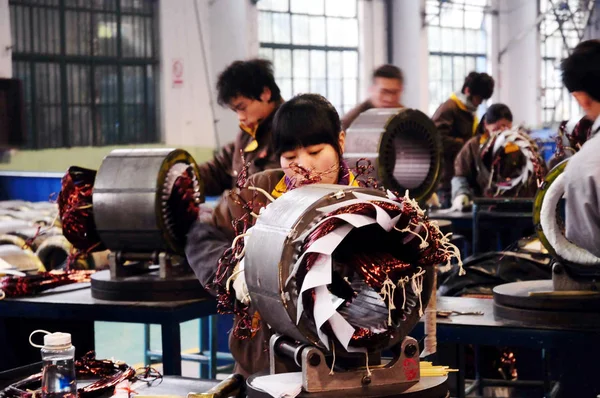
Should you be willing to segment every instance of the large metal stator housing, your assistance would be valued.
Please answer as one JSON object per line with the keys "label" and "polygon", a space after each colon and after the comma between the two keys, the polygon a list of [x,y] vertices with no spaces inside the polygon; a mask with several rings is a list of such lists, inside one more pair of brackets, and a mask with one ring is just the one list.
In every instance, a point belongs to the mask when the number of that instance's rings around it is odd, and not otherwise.
{"label": "large metal stator housing", "polygon": [[[394,297],[386,303],[379,288],[372,287],[352,263],[353,256],[369,256],[380,251],[400,258],[412,250],[418,251],[420,239],[412,234],[405,234],[392,226],[408,221],[401,211],[390,222],[376,205],[394,204],[404,208],[380,190],[324,184],[313,184],[289,191],[263,209],[245,241],[244,272],[252,306],[276,333],[270,340],[271,374],[289,371],[290,366],[302,369],[304,390],[310,397],[331,396],[335,390],[361,391],[362,396],[399,396],[408,391],[423,391],[419,382],[419,349],[416,340],[407,336],[420,319],[420,310],[426,306],[433,287],[433,268],[429,267],[419,278],[421,294],[409,283],[401,290],[399,284]],[[380,330],[364,340],[353,337],[345,346],[336,330],[339,321],[349,323],[353,330]],[[365,211],[340,216],[344,220],[331,230],[326,222],[359,203],[375,204],[369,217]],[[428,394],[415,396],[445,396],[445,377],[434,380],[435,389]],[[338,315],[331,315],[329,323],[318,324],[323,310],[331,304]],[[380,351],[393,346],[394,359],[386,364],[380,363]],[[320,226],[327,231],[326,235],[306,246]],[[343,369],[330,374],[332,350],[338,359],[335,363]],[[303,269],[310,254],[319,256],[311,268]],[[252,377],[249,381],[249,397],[264,396],[252,388]],[[372,374],[365,370],[365,353],[372,367]],[[323,332],[331,326],[331,338],[323,338]],[[366,268],[377,268],[381,264],[371,264]],[[390,281],[398,282],[390,272]],[[408,273],[420,268],[415,265]]]}
{"label": "large metal stator housing", "polygon": [[345,158],[352,169],[360,159],[367,158],[375,168],[373,175],[384,187],[402,193],[408,189],[412,197],[421,202],[427,200],[436,189],[441,174],[442,162],[442,145],[440,136],[433,122],[423,113],[417,110],[408,108],[392,109],[375,108],[362,113],[346,131]]}
{"label": "large metal stator housing", "polygon": [[543,245],[553,257],[552,280],[544,280],[508,283],[494,288],[494,311],[497,316],[534,324],[592,327],[600,327],[600,296],[597,292],[600,288],[600,259],[584,249],[577,246],[566,238],[560,209],[565,190],[564,171],[569,159],[558,164],[549,172],[537,193],[534,204],[533,221],[539,238]]}
{"label": "large metal stator housing", "polygon": [[174,209],[170,208],[168,201],[176,179],[184,173],[190,176],[198,203],[203,200],[201,183],[195,161],[186,151],[179,149],[120,149],[113,151],[104,159],[96,176],[93,191],[93,212],[96,228],[101,241],[109,250],[110,274],[106,272],[97,273],[92,280],[92,294],[95,298],[125,300],[144,300],[157,301],[195,297],[202,291],[196,279],[185,262],[184,250],[185,234],[179,231],[174,218]]}

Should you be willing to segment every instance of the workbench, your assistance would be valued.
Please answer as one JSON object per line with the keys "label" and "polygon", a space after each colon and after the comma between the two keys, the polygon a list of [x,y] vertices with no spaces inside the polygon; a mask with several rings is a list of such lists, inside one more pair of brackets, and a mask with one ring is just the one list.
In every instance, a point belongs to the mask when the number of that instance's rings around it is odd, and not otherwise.
{"label": "workbench", "polygon": [[[485,299],[450,297],[437,297],[437,311],[475,312],[480,310],[484,315],[452,315],[447,318],[437,318],[437,337],[438,343],[456,344],[459,355],[466,345],[501,346],[534,348],[557,353],[566,350],[574,354],[583,353],[578,363],[564,364],[566,372],[576,366],[585,367],[588,363],[592,370],[597,358],[589,359],[593,362],[588,362],[587,355],[596,350],[597,343],[600,338],[600,330],[587,329],[576,325],[555,327],[536,324],[526,324],[521,322],[499,318],[493,314],[493,299]],[[464,397],[465,386],[464,373],[464,357],[457,357],[459,366],[458,383],[458,397]],[[424,325],[423,320],[408,334],[418,340],[424,337]],[[545,391],[550,391],[550,384],[544,386]],[[540,367],[545,365],[540,357]]]}
{"label": "workbench", "polygon": [[[216,303],[211,299],[203,299],[183,301],[161,302],[124,302],[99,300],[91,297],[89,284],[83,284],[76,287],[72,285],[68,286],[69,290],[63,292],[27,297],[0,300],[0,321],[6,318],[39,319],[92,321],[122,322],[149,324],[157,324],[161,326],[162,340],[163,370],[165,375],[181,375],[181,348],[180,323],[216,314]],[[0,328],[9,327],[4,322],[0,322]]]}

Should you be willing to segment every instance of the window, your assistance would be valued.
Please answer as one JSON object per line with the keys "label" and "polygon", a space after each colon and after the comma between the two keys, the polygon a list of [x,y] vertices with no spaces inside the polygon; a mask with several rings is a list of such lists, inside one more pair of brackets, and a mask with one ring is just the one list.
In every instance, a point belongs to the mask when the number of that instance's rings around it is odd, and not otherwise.
{"label": "window", "polygon": [[563,86],[560,68],[560,63],[583,38],[583,32],[589,15],[588,4],[593,2],[574,0],[540,0],[540,11],[543,17],[539,26],[540,31],[541,73],[541,92],[542,122],[547,125],[577,116],[582,113],[576,101]]}
{"label": "window", "polygon": [[155,18],[155,3],[149,0],[9,0],[13,49],[13,75],[24,83],[26,110],[28,124],[27,143],[28,148],[50,148],[159,142],[156,121],[156,74],[157,60]]}
{"label": "window", "polygon": [[276,80],[285,99],[301,93],[318,93],[326,97],[336,108],[341,115],[354,107],[358,101],[358,93],[359,77],[357,0],[262,0],[258,2],[259,16],[260,56],[273,61]]}
{"label": "window", "polygon": [[466,76],[470,71],[488,72],[488,40],[490,28],[490,22],[487,12],[487,0],[454,0],[450,2],[438,0],[426,0],[426,21],[428,28],[429,65],[429,112],[431,116],[439,106],[448,99],[452,92],[460,92]]}

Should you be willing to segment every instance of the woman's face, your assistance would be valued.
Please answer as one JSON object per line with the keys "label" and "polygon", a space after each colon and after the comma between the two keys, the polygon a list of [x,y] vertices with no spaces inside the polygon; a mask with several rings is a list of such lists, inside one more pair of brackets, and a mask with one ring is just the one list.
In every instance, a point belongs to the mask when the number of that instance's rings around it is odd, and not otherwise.
{"label": "woman's face", "polygon": [[[340,158],[335,148],[329,144],[318,144],[305,147],[301,147],[288,151],[282,153],[280,157],[280,164],[284,171],[286,176],[292,181],[295,187],[316,182],[326,184],[337,184],[340,167]],[[343,153],[345,135],[342,131],[340,135],[340,147]],[[309,173],[301,173],[306,170]]]}
{"label": "woman's face", "polygon": [[484,125],[486,130],[489,134],[492,134],[506,130],[508,130],[512,128],[512,122],[507,119],[501,119],[494,123],[488,123],[484,121]]}

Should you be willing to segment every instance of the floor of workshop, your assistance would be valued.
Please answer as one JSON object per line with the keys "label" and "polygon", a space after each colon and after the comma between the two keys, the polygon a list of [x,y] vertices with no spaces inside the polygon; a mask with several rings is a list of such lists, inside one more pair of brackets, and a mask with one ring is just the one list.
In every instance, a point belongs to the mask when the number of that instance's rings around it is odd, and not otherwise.
{"label": "floor of workshop", "polygon": [[[140,324],[105,322],[95,322],[95,345],[98,358],[112,358],[124,361],[129,364],[139,367],[143,366],[144,358],[144,326]],[[182,352],[192,353],[198,351],[199,321],[197,320],[181,323],[181,340]],[[187,361],[182,361],[182,375],[189,377],[199,377],[199,364]],[[151,325],[151,349],[156,350],[161,350],[161,331],[159,325]],[[160,364],[156,369],[161,370]]]}

